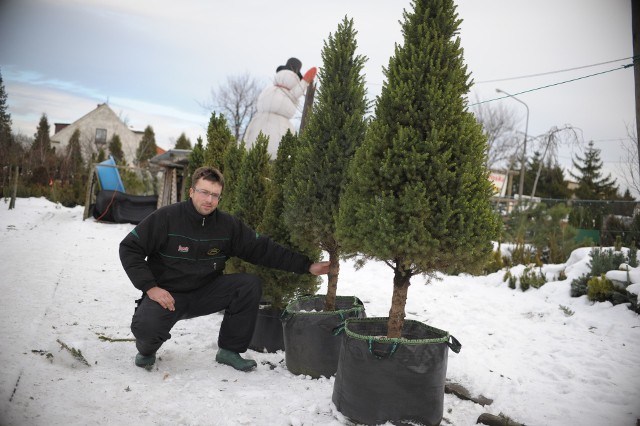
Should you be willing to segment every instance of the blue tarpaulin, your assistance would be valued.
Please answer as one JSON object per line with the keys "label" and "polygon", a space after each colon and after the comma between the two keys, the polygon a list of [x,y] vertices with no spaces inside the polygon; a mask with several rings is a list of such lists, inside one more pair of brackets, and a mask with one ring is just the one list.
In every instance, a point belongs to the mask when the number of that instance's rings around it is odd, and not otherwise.
{"label": "blue tarpaulin", "polygon": [[96,173],[98,177],[101,190],[125,192],[124,186],[120,176],[119,171],[116,167],[115,161],[111,155],[108,159],[100,163],[96,167]]}

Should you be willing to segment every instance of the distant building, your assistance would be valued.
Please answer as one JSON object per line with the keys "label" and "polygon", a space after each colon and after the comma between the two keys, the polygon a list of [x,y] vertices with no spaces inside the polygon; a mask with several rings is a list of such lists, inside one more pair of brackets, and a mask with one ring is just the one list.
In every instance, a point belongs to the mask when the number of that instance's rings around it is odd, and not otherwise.
{"label": "distant building", "polygon": [[55,123],[55,133],[51,139],[51,143],[58,153],[63,152],[76,129],[80,129],[80,142],[85,159],[90,159],[92,154],[97,153],[101,147],[109,155],[108,144],[113,136],[117,133],[122,143],[122,149],[126,160],[129,165],[134,165],[136,151],[145,132],[132,130],[120,119],[106,103],[97,104],[95,109],[71,124]]}

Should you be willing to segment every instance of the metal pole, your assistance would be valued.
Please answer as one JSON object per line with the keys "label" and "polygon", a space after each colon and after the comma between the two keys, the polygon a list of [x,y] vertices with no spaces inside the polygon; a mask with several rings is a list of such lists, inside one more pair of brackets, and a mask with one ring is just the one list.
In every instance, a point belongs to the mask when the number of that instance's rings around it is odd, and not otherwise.
{"label": "metal pole", "polygon": [[638,155],[639,173],[640,175],[640,15],[640,0],[631,0],[632,30],[632,40],[634,72],[635,92],[636,131],[636,142],[638,150]]}
{"label": "metal pole", "polygon": [[527,136],[528,132],[529,112],[529,108],[527,104],[514,96],[498,88],[497,87],[496,92],[505,94],[511,98],[523,104],[527,111],[525,130],[522,155],[521,158],[521,165],[519,187],[519,202],[522,202],[525,170],[526,152]]}

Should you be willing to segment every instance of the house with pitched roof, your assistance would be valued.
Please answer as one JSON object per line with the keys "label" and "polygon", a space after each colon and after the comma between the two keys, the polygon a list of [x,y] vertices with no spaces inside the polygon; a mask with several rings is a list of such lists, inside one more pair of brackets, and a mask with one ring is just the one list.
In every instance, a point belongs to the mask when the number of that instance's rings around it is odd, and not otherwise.
{"label": "house with pitched roof", "polygon": [[51,139],[51,144],[59,153],[64,151],[76,129],[80,130],[80,141],[84,158],[88,159],[102,148],[108,156],[108,144],[114,135],[118,135],[122,143],[122,149],[126,160],[129,165],[134,165],[136,151],[143,136],[144,132],[130,129],[114,112],[106,103],[98,104],[96,108],[71,124],[55,123],[55,132]]}

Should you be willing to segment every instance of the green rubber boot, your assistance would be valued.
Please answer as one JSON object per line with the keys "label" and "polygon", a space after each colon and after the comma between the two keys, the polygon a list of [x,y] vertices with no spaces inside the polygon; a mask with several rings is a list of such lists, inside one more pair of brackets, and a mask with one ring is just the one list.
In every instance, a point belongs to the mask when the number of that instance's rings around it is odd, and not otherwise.
{"label": "green rubber boot", "polygon": [[154,354],[146,356],[139,353],[138,352],[135,358],[135,365],[142,368],[151,369],[154,364],[156,360],[156,355]]}
{"label": "green rubber boot", "polygon": [[220,348],[216,355],[216,362],[223,364],[228,365],[239,371],[249,371],[257,367],[257,363],[253,360],[247,359],[242,358],[238,353],[224,349]]}

